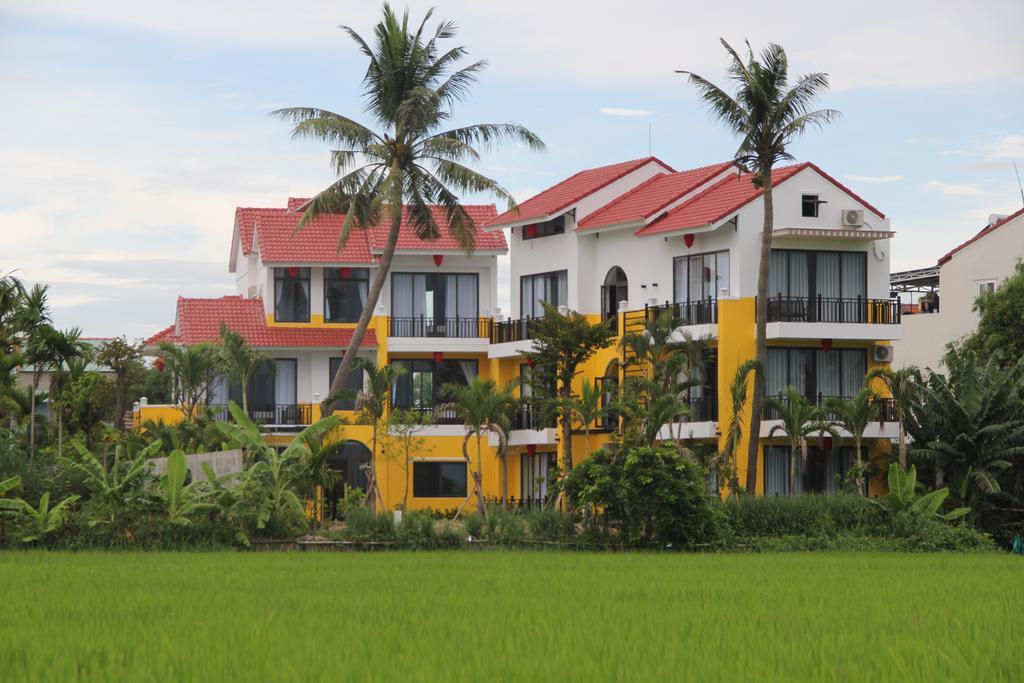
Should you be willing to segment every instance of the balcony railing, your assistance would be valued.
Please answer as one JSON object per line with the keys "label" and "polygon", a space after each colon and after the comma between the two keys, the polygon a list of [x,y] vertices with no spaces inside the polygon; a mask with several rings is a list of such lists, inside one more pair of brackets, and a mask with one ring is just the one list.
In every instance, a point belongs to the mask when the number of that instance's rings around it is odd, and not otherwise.
{"label": "balcony railing", "polygon": [[[887,422],[897,422],[897,412],[895,400],[891,398],[876,398],[872,401],[878,406],[874,421]],[[811,403],[822,409],[822,418],[826,420],[839,420],[839,415],[828,409],[829,402],[835,398],[849,398],[827,396],[820,393],[809,399]],[[778,409],[774,406],[764,405],[763,419],[770,420],[782,419]],[[774,398],[788,404],[786,397],[780,395]]]}
{"label": "balcony railing", "polygon": [[393,337],[469,338],[488,338],[490,333],[490,318],[465,318],[457,316],[453,318],[439,318],[423,316],[417,317],[391,317],[389,335]]}
{"label": "balcony railing", "polygon": [[785,322],[885,324],[899,324],[901,319],[901,307],[898,299],[888,299],[813,297],[784,297],[780,295],[767,300],[767,322]]}
{"label": "balcony railing", "polygon": [[[248,409],[248,417],[258,424],[280,426],[307,426],[312,424],[312,405],[307,403],[303,404],[287,404],[265,405],[258,406],[250,405]],[[223,404],[208,404],[207,407],[214,419],[220,421],[229,421],[231,417],[227,406]]]}
{"label": "balcony railing", "polygon": [[718,420],[717,397],[713,394],[709,394],[704,396],[684,398],[684,403],[688,404],[690,410],[689,414],[685,418],[687,422],[712,422]]}
{"label": "balcony railing", "polygon": [[532,328],[537,318],[528,317],[520,319],[512,319],[504,321],[493,321],[490,326],[490,342],[494,344],[503,343],[524,341],[532,339]]}
{"label": "balcony railing", "polygon": [[518,430],[538,430],[555,427],[550,420],[546,421],[542,419],[538,410],[533,405],[525,404],[518,407],[513,417],[512,424],[513,429]]}
{"label": "balcony railing", "polygon": [[717,324],[717,300],[709,297],[705,299],[679,302],[668,302],[658,305],[646,305],[644,309],[645,319],[649,321],[654,321],[666,311],[670,311],[674,322],[679,325]]}
{"label": "balcony railing", "polygon": [[421,422],[429,422],[433,424],[444,425],[459,425],[463,424],[463,420],[457,413],[454,408],[447,405],[427,406],[409,406],[395,405],[393,409],[407,411],[411,411],[419,414]]}

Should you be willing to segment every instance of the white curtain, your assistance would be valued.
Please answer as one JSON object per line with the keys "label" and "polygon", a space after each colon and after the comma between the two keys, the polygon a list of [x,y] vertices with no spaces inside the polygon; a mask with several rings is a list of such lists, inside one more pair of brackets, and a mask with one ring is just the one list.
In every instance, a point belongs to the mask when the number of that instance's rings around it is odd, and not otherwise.
{"label": "white curtain", "polygon": [[297,361],[294,359],[277,359],[275,362],[275,403],[279,405],[295,405],[297,401],[296,387],[297,373]]}
{"label": "white curtain", "polygon": [[393,273],[392,278],[392,316],[402,318],[408,318],[413,316],[413,278],[412,274],[406,273]]}
{"label": "white curtain", "polygon": [[787,296],[789,291],[788,282],[788,265],[787,252],[783,252],[778,250],[773,250],[771,254],[769,277],[768,297]]}
{"label": "white curtain", "polygon": [[866,252],[844,252],[842,256],[842,280],[841,285],[842,297],[847,299],[866,298]]}
{"label": "white curtain", "polygon": [[841,379],[840,374],[841,363],[844,353],[839,350],[833,350],[827,353],[819,349],[816,353],[816,380],[817,392],[826,397],[842,395]]}
{"label": "white curtain", "polygon": [[212,381],[208,403],[215,405],[227,405],[229,394],[229,381],[225,375],[219,375]]}
{"label": "white curtain", "polygon": [[717,253],[717,275],[716,288],[713,294],[713,298],[717,299],[720,295],[728,296],[730,292],[730,265],[729,252],[725,251]]}
{"label": "white curtain", "polygon": [[857,349],[851,349],[842,351],[842,394],[847,397],[851,397],[861,390],[864,384],[866,373],[866,355],[864,351]]}
{"label": "white curtain", "polygon": [[808,262],[809,254],[805,252],[789,252],[789,272],[788,291],[783,292],[784,296],[804,298],[809,296],[809,277]]}
{"label": "white curtain", "polygon": [[768,360],[766,380],[766,391],[768,396],[777,396],[787,385],[789,381],[787,369],[788,365],[788,349],[768,348]]}
{"label": "white curtain", "polygon": [[460,318],[472,319],[478,317],[478,276],[474,274],[458,274],[458,302],[457,313]]}
{"label": "white curtain", "polygon": [[840,284],[840,255],[836,253],[818,253],[816,263],[816,295],[826,298],[839,298],[842,294]]}
{"label": "white curtain", "polygon": [[789,471],[789,447],[781,446],[765,446],[764,451],[765,495],[786,495],[788,491]]}
{"label": "white curtain", "polygon": [[458,360],[459,364],[464,376],[466,377],[467,384],[472,382],[475,378],[477,374],[477,363],[472,360]]}
{"label": "white curtain", "polygon": [[682,257],[674,259],[674,272],[673,293],[675,302],[683,302],[688,300],[688,292],[687,288],[689,259],[686,257]]}

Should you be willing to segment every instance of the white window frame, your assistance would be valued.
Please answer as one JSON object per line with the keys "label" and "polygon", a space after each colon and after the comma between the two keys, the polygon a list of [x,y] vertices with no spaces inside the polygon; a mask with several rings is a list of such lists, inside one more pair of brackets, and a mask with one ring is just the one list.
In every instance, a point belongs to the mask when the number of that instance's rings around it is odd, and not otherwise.
{"label": "white window frame", "polygon": [[997,287],[997,280],[993,279],[976,280],[976,295],[981,296],[982,294],[994,292]]}

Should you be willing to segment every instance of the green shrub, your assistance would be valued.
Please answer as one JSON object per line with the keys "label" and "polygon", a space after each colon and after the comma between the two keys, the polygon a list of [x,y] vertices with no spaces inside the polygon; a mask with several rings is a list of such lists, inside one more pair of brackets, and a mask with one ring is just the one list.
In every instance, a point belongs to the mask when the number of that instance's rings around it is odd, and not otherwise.
{"label": "green shrub", "polygon": [[490,543],[495,545],[514,546],[522,545],[527,537],[526,524],[523,517],[515,511],[504,509],[493,505],[488,511],[484,528],[484,537]]}
{"label": "green shrub", "polygon": [[565,543],[572,540],[575,535],[575,522],[572,515],[560,511],[544,509],[546,510],[533,510],[525,513],[525,520],[530,539],[536,541]]}
{"label": "green shrub", "polygon": [[803,536],[814,537],[833,536],[842,533],[865,536],[878,535],[886,524],[886,516],[882,510],[861,496],[840,494],[836,495],[820,495],[813,494],[792,497],[774,496],[742,496],[731,498],[724,504],[725,515],[733,533],[740,537],[765,536]]}
{"label": "green shrub", "polygon": [[899,540],[900,549],[909,552],[927,552],[944,551],[975,552],[994,551],[997,547],[990,536],[963,524],[946,524],[932,514],[910,511],[897,513],[892,519],[891,526],[893,536]]}
{"label": "green shrub", "polygon": [[462,526],[453,521],[445,521],[440,523],[436,531],[436,547],[442,549],[452,549],[461,548],[464,542],[464,538]]}
{"label": "green shrub", "polygon": [[682,548],[717,542],[721,536],[712,501],[707,492],[705,470],[697,463],[683,457],[672,447],[645,447],[623,450],[601,449],[570,472],[565,481],[566,492],[575,504],[600,510],[606,524],[617,531],[621,540],[630,545],[644,547],[660,545]]}
{"label": "green shrub", "polygon": [[396,529],[397,541],[402,548],[425,550],[436,547],[435,521],[434,516],[430,511],[422,510],[416,510],[404,514],[401,522]]}
{"label": "green shrub", "polygon": [[365,508],[355,508],[348,511],[346,517],[346,536],[350,541],[369,542],[382,542],[395,540],[396,531],[392,513],[384,512],[376,514]]}
{"label": "green shrub", "polygon": [[485,523],[484,519],[479,514],[469,514],[464,519],[464,529],[467,535],[479,540],[483,538]]}

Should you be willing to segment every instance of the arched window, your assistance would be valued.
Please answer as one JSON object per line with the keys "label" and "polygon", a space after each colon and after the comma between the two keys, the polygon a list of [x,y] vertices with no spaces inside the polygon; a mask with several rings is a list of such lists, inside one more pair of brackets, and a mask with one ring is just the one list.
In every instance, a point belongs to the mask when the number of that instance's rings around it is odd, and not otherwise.
{"label": "arched window", "polygon": [[616,328],[620,302],[628,299],[628,280],[624,271],[619,266],[614,266],[608,271],[601,289],[601,310],[603,319],[608,320],[615,330]]}
{"label": "arched window", "polygon": [[618,417],[611,408],[618,396],[620,363],[617,359],[613,359],[607,366],[603,376],[596,379],[601,396],[600,404],[603,417],[596,423],[596,428],[613,430],[618,428]]}

